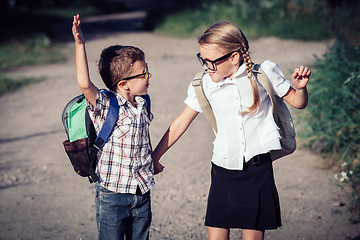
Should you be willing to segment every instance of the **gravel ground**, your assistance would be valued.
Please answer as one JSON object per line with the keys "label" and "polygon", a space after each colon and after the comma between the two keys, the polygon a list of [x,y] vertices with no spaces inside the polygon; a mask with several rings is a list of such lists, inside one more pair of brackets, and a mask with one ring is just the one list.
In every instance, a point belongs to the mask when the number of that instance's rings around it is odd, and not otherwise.
{"label": "gravel ground", "polygon": [[[45,76],[47,80],[27,87],[0,97],[1,121],[0,139],[0,239],[96,239],[96,231],[94,197],[94,186],[88,183],[87,179],[78,177],[73,171],[62,146],[62,141],[66,138],[61,121],[61,112],[68,100],[80,93],[76,80],[74,58],[72,54],[66,62],[27,68],[15,69],[12,74],[26,76]],[[276,161],[274,165],[275,176],[281,201],[283,228],[266,232],[265,239],[338,240],[351,239],[360,235],[360,224],[354,225],[349,223],[350,213],[348,209],[349,203],[342,191],[331,182],[334,173],[322,167],[321,157],[300,149],[292,155]],[[210,160],[214,136],[204,117],[200,115],[192,124],[185,135],[164,155],[162,162],[166,167],[163,173],[156,176],[156,186],[152,191],[152,201],[153,221],[151,229],[151,239],[207,239],[207,230],[203,223],[210,180]],[[152,97],[152,110],[156,116],[151,127],[152,142],[155,146],[171,122],[182,110],[187,88],[193,76],[200,68],[194,53],[198,52],[196,39],[182,39],[161,36],[150,32],[132,31],[123,25],[119,31],[106,32],[91,34],[85,31],[91,76],[98,87],[104,87],[96,70],[96,62],[101,51],[105,47],[114,44],[126,44],[138,46],[145,51],[152,76],[149,91]],[[301,64],[311,64],[314,54],[319,56],[325,52],[331,42],[305,42],[267,38],[249,42],[253,60],[259,62],[270,59],[278,63],[282,68],[288,78],[292,69]],[[231,239],[240,239],[241,234],[240,230],[231,230]],[[69,42],[63,50],[73,52],[73,43]],[[127,24],[130,20],[122,16],[117,24]],[[64,34],[71,34],[71,23]],[[103,22],[92,29],[105,26]],[[302,112],[294,110],[295,115]],[[88,22],[96,22],[95,18]]]}

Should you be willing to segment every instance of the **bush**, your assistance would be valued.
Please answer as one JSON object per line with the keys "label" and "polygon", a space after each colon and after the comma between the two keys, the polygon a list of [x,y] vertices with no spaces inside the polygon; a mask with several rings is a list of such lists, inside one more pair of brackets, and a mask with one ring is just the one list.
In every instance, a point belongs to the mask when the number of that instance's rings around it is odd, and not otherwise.
{"label": "bush", "polygon": [[[256,0],[252,1],[240,0],[207,0],[190,7],[188,5],[175,11],[162,11],[168,14],[159,21],[154,20],[157,24],[155,28],[157,32],[183,37],[196,36],[212,24],[219,21],[226,20],[232,22],[240,27],[245,33],[248,38],[254,38],[266,36],[275,36],[285,38],[293,38],[307,40],[316,40],[330,38],[330,29],[324,17],[325,1],[305,0],[275,0],[271,1],[265,0]],[[155,15],[159,16],[158,11]]]}
{"label": "bush", "polygon": [[342,172],[337,175],[337,179],[344,183],[349,183],[353,194],[354,208],[360,209],[360,110],[360,47],[344,42],[338,42],[331,47],[323,59],[318,59],[316,64],[313,69],[312,77],[309,83],[309,97],[308,114],[302,119],[307,126],[303,128],[302,136],[305,137],[305,145],[313,151],[331,156],[337,161],[339,167],[342,168]]}

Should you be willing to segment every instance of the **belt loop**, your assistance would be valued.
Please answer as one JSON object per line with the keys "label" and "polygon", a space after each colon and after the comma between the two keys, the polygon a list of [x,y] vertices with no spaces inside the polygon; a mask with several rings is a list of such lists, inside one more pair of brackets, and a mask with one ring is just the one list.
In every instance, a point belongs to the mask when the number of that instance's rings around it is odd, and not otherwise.
{"label": "belt loop", "polygon": [[260,159],[260,155],[257,155],[252,158],[252,163],[255,165],[260,163],[261,162]]}

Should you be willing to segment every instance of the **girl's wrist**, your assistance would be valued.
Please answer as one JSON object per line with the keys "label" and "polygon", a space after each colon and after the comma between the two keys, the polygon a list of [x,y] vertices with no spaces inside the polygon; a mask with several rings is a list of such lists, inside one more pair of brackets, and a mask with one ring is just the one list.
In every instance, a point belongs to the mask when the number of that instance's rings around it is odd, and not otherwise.
{"label": "girl's wrist", "polygon": [[295,87],[296,91],[301,90],[305,90],[306,89],[306,85],[305,87]]}

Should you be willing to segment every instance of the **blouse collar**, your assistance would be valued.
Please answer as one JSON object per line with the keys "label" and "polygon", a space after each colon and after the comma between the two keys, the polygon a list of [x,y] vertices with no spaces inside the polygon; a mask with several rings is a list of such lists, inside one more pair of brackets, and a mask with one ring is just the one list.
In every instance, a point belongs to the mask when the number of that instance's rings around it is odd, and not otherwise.
{"label": "blouse collar", "polygon": [[223,86],[225,84],[234,84],[233,78],[234,79],[240,77],[245,72],[246,68],[246,66],[244,62],[238,69],[234,75],[232,79],[231,79],[228,77],[222,79],[218,82],[214,82],[208,74],[206,75],[210,81],[209,82],[208,86],[210,87],[208,88],[215,88]]}

